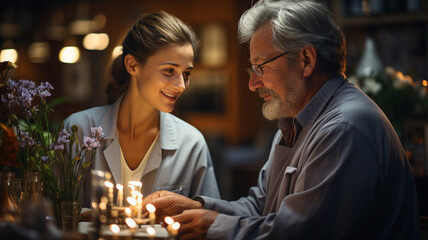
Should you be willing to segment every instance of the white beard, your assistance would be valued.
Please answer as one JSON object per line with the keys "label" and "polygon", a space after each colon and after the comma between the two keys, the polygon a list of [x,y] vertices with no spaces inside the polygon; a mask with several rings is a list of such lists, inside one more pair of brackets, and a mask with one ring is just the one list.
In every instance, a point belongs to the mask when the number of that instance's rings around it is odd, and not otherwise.
{"label": "white beard", "polygon": [[265,102],[262,107],[262,112],[264,117],[269,120],[273,120],[281,118],[282,108],[282,104],[280,99],[279,98],[273,91],[269,91],[271,94],[272,98],[269,102]]}

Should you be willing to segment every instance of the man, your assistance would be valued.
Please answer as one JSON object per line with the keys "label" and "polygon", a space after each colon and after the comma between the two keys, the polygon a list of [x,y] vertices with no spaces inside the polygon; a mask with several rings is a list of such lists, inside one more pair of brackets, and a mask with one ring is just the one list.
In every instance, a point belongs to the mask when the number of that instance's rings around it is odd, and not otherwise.
{"label": "man", "polygon": [[248,196],[232,202],[200,196],[193,200],[165,191],[155,193],[145,198],[144,203],[150,202],[180,223],[181,238],[238,239],[418,239],[418,206],[413,178],[401,144],[389,121],[378,107],[359,89],[350,83],[344,76],[346,50],[344,39],[327,8],[323,4],[306,1],[284,1],[261,0],[241,16],[239,24],[239,35],[241,42],[249,42],[252,73],[249,82],[250,90],[256,92],[264,99],[263,114],[267,119],[278,119],[280,131],[275,135],[269,158],[259,174],[258,185],[251,188]]}

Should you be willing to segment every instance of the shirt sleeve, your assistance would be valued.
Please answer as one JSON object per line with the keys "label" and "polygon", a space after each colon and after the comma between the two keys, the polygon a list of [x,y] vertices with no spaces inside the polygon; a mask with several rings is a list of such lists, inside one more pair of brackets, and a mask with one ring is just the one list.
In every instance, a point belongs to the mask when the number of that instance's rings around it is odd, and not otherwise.
{"label": "shirt sleeve", "polygon": [[215,175],[213,166],[208,147],[203,138],[200,143],[201,147],[199,151],[195,153],[196,159],[197,157],[196,163],[196,167],[193,178],[192,183],[193,185],[191,191],[191,196],[201,195],[211,197],[216,199],[220,199],[220,195]]}
{"label": "shirt sleeve", "polygon": [[[351,225],[361,225],[366,229],[370,221],[360,223],[357,219],[371,219],[360,216],[365,215],[369,216],[376,212],[376,198],[378,162],[378,157],[374,148],[359,131],[352,126],[345,124],[335,124],[325,128],[317,134],[302,156],[302,164],[299,168],[300,173],[296,179],[295,192],[288,195],[281,200],[281,204],[278,211],[265,216],[255,215],[245,215],[243,211],[238,210],[249,206],[244,203],[251,202],[255,197],[233,203],[212,202],[208,199],[204,199],[206,208],[217,210],[222,210],[210,228],[207,235],[207,239],[340,239],[355,238],[355,236],[365,236],[357,232],[350,233],[349,230]],[[352,229],[359,229],[354,226]],[[354,236],[346,234],[355,234]]]}

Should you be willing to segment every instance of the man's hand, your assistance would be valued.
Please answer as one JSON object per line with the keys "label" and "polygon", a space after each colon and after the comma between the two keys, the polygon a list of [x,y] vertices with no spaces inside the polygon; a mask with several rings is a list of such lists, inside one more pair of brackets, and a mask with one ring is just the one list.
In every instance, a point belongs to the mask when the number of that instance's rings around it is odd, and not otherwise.
{"label": "man's hand", "polygon": [[158,191],[151,194],[143,199],[143,213],[147,212],[145,206],[149,203],[153,204],[156,208],[156,215],[159,220],[163,220],[164,216],[173,216],[181,213],[185,210],[192,209],[199,209],[203,207],[201,203],[188,198],[178,194],[166,191]]}
{"label": "man's hand", "polygon": [[180,240],[187,239],[206,239],[206,235],[209,228],[212,224],[219,213],[214,211],[203,209],[192,209],[190,210],[186,210],[182,213],[173,217],[174,221],[180,222],[179,234]]}

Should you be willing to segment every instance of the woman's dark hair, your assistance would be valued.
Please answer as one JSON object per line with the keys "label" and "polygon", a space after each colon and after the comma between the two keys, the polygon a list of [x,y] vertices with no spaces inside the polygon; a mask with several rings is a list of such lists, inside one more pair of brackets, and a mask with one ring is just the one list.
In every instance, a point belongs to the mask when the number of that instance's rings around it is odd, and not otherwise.
{"label": "woman's dark hair", "polygon": [[114,102],[127,90],[130,80],[130,76],[124,65],[124,57],[129,54],[133,56],[139,63],[144,64],[148,58],[164,47],[171,45],[180,45],[191,44],[194,52],[196,53],[199,43],[195,34],[190,27],[174,16],[163,11],[145,14],[133,25],[126,35],[122,43],[122,54],[115,58],[112,63],[110,69],[110,75],[112,80],[108,85],[106,91],[109,105]]}

